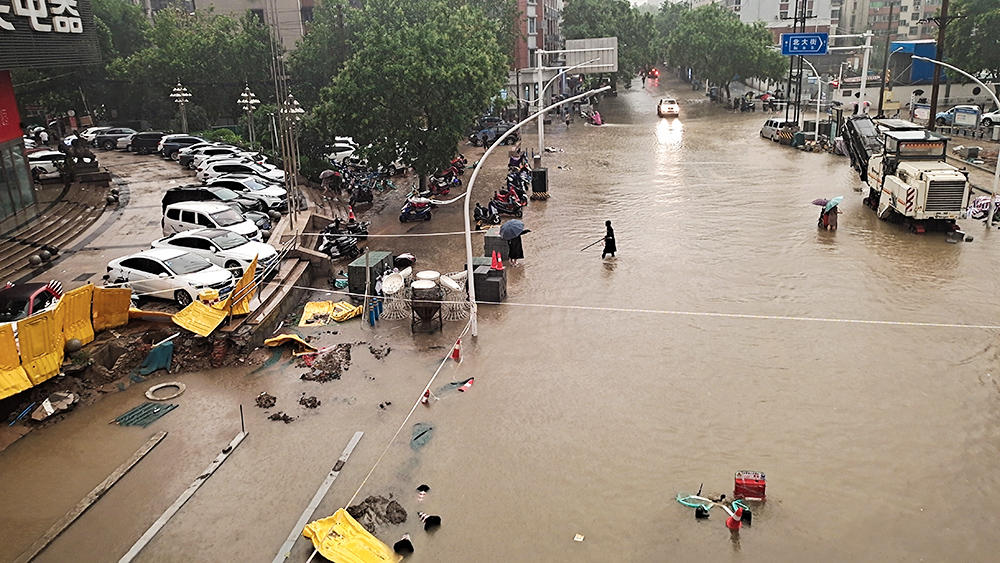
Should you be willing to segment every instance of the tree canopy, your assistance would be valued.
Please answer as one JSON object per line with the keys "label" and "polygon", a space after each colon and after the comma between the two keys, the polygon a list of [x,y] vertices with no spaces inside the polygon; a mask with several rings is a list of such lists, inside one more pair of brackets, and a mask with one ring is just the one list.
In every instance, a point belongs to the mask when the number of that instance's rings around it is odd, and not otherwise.
{"label": "tree canopy", "polygon": [[949,10],[950,15],[965,16],[949,22],[946,32],[947,47],[945,51],[948,62],[972,74],[982,74],[985,78],[995,81],[1000,80],[1000,4],[995,0],[953,0]]}
{"label": "tree canopy", "polygon": [[401,156],[422,176],[428,176],[450,160],[467,127],[505,84],[508,57],[497,44],[497,24],[472,2],[459,5],[427,0],[369,0],[357,15],[366,24],[357,28],[355,50],[331,85],[322,92],[322,101],[315,111],[319,127],[329,139],[336,135],[350,135],[363,147],[362,152],[373,164],[386,164]]}
{"label": "tree canopy", "polygon": [[751,24],[743,24],[737,15],[724,8],[711,4],[683,12],[667,40],[668,59],[673,64],[692,68],[695,74],[727,89],[730,82],[737,76],[744,78],[777,79],[781,77],[785,66],[782,57],[772,49],[773,38],[762,21]]}

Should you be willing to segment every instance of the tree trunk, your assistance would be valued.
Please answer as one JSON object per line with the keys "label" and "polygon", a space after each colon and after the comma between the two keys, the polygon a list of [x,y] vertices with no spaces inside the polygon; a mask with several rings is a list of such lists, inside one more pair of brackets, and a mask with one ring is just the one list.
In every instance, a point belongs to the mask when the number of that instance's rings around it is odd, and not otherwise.
{"label": "tree trunk", "polygon": [[419,191],[424,193],[427,189],[428,176],[425,174],[419,174]]}

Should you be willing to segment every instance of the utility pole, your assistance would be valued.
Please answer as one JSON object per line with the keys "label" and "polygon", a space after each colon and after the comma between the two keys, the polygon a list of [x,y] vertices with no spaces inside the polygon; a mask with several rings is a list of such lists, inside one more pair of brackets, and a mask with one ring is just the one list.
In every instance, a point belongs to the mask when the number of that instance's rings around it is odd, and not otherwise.
{"label": "utility pole", "polygon": [[[949,19],[948,12],[949,0],[942,0],[939,18],[930,18],[929,21],[935,21],[938,26],[938,32],[936,54],[936,60],[943,61],[945,57],[945,46],[946,30]],[[938,98],[940,83],[940,69],[935,66],[933,77],[929,114],[929,123],[927,127],[930,131],[934,131],[936,126],[936,119]]]}
{"label": "utility pole", "polygon": [[893,19],[893,9],[894,5],[890,0],[889,5],[889,13],[886,32],[884,55],[884,59],[881,76],[881,85],[879,95],[877,116],[883,116],[883,108],[885,92],[887,80],[886,75],[887,75],[889,59],[891,54],[889,50],[891,43],[891,38],[893,26],[892,17]]}

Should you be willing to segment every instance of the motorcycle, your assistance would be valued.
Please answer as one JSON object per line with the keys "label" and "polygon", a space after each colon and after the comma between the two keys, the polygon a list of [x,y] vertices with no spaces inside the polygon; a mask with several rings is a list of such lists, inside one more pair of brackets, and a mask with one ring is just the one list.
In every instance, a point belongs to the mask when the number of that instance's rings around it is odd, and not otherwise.
{"label": "motorcycle", "polygon": [[474,211],[474,218],[477,224],[477,230],[482,230],[484,225],[498,225],[502,222],[500,216],[495,206],[485,207],[476,202],[476,207]]}
{"label": "motorcycle", "polygon": [[349,205],[353,207],[358,204],[373,203],[374,197],[371,188],[366,185],[359,185],[351,188],[351,195],[349,201]]}
{"label": "motorcycle", "polygon": [[405,223],[411,221],[421,220],[428,221],[431,219],[431,203],[429,199],[420,197],[411,197],[406,202],[402,208],[399,218],[400,222]]}
{"label": "motorcycle", "polygon": [[347,236],[332,234],[322,234],[320,242],[317,250],[328,255],[330,259],[334,260],[346,257],[352,260],[361,254],[357,246],[357,238]]}
{"label": "motorcycle", "polygon": [[494,199],[503,203],[514,203],[522,207],[526,205],[527,197],[523,190],[521,190],[514,186],[509,186],[505,193],[495,192]]}
{"label": "motorcycle", "polygon": [[511,199],[505,202],[494,198],[489,205],[489,209],[491,213],[507,215],[512,215],[519,218],[523,216],[522,206],[519,201],[515,199]]}
{"label": "motorcycle", "polygon": [[447,170],[440,172],[429,178],[431,184],[435,185],[440,189],[447,189],[456,188],[456,189],[462,185],[462,181],[457,176],[457,170],[453,167]]}
{"label": "motorcycle", "polygon": [[343,223],[339,217],[334,222],[322,230],[319,234],[328,235],[345,235],[362,239],[366,239],[369,233],[370,223],[369,221]]}
{"label": "motorcycle", "polygon": [[468,163],[466,158],[463,154],[459,154],[456,158],[453,159],[450,163],[451,168],[455,170],[458,175],[463,175],[465,171],[466,167]]}

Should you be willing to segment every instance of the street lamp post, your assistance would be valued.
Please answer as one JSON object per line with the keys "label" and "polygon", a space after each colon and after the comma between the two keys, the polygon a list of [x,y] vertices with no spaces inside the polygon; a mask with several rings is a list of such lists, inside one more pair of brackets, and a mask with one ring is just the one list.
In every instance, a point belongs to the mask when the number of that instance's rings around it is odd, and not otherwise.
{"label": "street lamp post", "polygon": [[260,104],[260,100],[256,98],[255,94],[251,91],[247,85],[237,101],[238,105],[247,113],[248,124],[249,140],[251,147],[255,145],[255,135],[253,119],[253,113]]}
{"label": "street lamp post", "polygon": [[[987,86],[977,78],[961,69],[947,63],[942,62],[938,60],[920,56],[912,55],[910,59],[917,59],[943,66],[959,73],[976,82],[982,89],[990,94],[993,99],[995,104],[1000,108],[1000,100],[992,88]],[[996,168],[995,166],[994,179],[986,223],[988,227],[992,227],[993,223],[993,215],[995,207],[994,201],[997,193],[1000,188],[1000,161],[999,159]],[[929,115],[933,124],[934,121],[934,114]],[[940,74],[935,71],[935,75]]]}
{"label": "street lamp post", "polygon": [[819,126],[821,102],[822,86],[822,80],[815,68],[808,60],[803,57],[802,61],[808,64],[813,73],[816,77],[817,85],[817,93],[816,116],[814,139],[815,141],[819,141]]}
{"label": "street lamp post", "polygon": [[473,266],[471,216],[470,204],[474,183],[483,164],[496,148],[505,142],[508,137],[537,117],[541,120],[544,113],[564,103],[570,103],[582,98],[610,89],[609,85],[586,92],[540,109],[517,124],[502,135],[498,136],[485,152],[476,165],[470,177],[464,197],[464,216],[467,268],[467,280],[470,302],[470,323],[472,335],[477,337],[477,310]]}
{"label": "street lamp post", "polygon": [[169,96],[178,104],[181,118],[181,128],[183,133],[188,134],[188,126],[186,114],[186,105],[189,101],[191,97],[190,92],[178,81],[177,85],[176,85]]}
{"label": "street lamp post", "polygon": [[292,227],[296,228],[297,214],[300,196],[297,186],[297,176],[299,167],[298,156],[297,126],[304,116],[305,112],[290,93],[279,109],[282,133],[281,138],[281,149],[285,175],[285,186],[289,203],[289,211]]}

